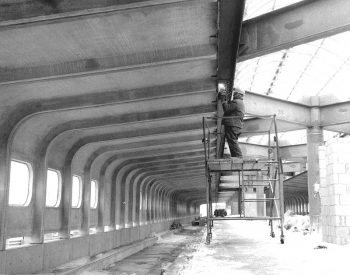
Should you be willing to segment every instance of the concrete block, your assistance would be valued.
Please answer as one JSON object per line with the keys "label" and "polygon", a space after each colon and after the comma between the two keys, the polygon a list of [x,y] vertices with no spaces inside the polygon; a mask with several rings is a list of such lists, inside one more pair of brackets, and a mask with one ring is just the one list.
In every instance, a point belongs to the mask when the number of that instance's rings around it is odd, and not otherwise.
{"label": "concrete block", "polygon": [[336,219],[336,226],[347,226],[347,216],[337,216],[335,217]]}
{"label": "concrete block", "polygon": [[335,237],[334,237],[330,235],[328,235],[326,240],[325,241],[329,243],[335,243]]}
{"label": "concrete block", "polygon": [[350,205],[342,205],[340,206],[334,206],[334,211],[336,215],[349,215],[350,211]]}
{"label": "concrete block", "polygon": [[339,185],[335,185],[334,184],[333,189],[334,194],[342,194],[346,193],[346,185],[342,184],[337,184]]}
{"label": "concrete block", "polygon": [[338,174],[343,173],[345,173],[345,164],[339,163],[337,163],[333,165],[333,172]]}
{"label": "concrete block", "polygon": [[31,246],[10,249],[6,251],[6,261],[5,274],[29,274],[39,272],[41,272],[43,268],[43,245],[29,245]]}
{"label": "concrete block", "polygon": [[343,237],[336,237],[335,239],[335,243],[339,245],[347,245],[348,243],[348,239]]}
{"label": "concrete block", "polygon": [[340,237],[349,237],[350,235],[350,227],[340,226],[336,227],[335,228],[335,236]]}
{"label": "concrete block", "polygon": [[340,205],[345,205],[343,206],[349,205],[350,207],[350,195],[348,194],[343,194],[339,195],[339,201]]}
{"label": "concrete block", "polygon": [[338,176],[338,183],[342,184],[346,184],[346,185],[350,184],[350,174],[340,174],[336,175]]}
{"label": "concrete block", "polygon": [[325,161],[326,159],[326,153],[325,149],[320,149],[319,147],[319,159],[321,164],[321,161]]}
{"label": "concrete block", "polygon": [[67,262],[70,260],[70,253],[66,253],[71,250],[71,244],[69,240],[59,240],[57,241],[50,242],[44,244],[44,255],[43,270],[46,271]]}
{"label": "concrete block", "polygon": [[347,215],[342,217],[345,217],[342,219],[346,222],[345,223],[344,225],[350,227],[350,213]]}
{"label": "concrete block", "polygon": [[89,236],[81,236],[83,237],[78,237],[71,239],[70,238],[71,243],[71,247],[70,260],[72,260],[83,257],[89,255]]}

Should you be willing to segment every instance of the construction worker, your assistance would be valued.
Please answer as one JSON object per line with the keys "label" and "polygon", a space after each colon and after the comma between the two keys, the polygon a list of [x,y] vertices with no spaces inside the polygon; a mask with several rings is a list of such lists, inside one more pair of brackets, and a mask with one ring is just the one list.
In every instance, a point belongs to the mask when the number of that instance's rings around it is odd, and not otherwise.
{"label": "construction worker", "polygon": [[222,122],[225,128],[225,135],[227,142],[229,146],[231,157],[242,158],[242,153],[239,147],[238,142],[238,137],[240,136],[243,124],[243,119],[245,112],[245,108],[243,100],[246,91],[234,87],[232,99],[228,96],[226,91],[220,91],[219,94],[220,99],[221,99],[224,112],[224,117]]}

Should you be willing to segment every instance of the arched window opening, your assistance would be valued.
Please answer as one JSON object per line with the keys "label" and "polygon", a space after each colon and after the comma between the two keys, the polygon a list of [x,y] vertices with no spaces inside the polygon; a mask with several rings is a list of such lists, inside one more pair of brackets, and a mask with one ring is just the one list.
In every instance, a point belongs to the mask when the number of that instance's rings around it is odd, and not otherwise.
{"label": "arched window opening", "polygon": [[95,180],[91,180],[91,191],[90,206],[92,209],[96,209],[97,208],[98,200],[98,182]]}
{"label": "arched window opening", "polygon": [[30,164],[22,162],[12,160],[10,168],[10,175],[9,198],[9,205],[20,206],[28,206],[31,200],[32,194],[32,169]]}
{"label": "arched window opening", "polygon": [[61,175],[59,171],[51,169],[47,169],[47,177],[46,198],[46,206],[49,207],[58,207],[60,203],[61,193]]}
{"label": "arched window opening", "polygon": [[72,177],[72,208],[78,208],[81,206],[82,194],[82,181],[80,176],[73,175],[75,176]]}

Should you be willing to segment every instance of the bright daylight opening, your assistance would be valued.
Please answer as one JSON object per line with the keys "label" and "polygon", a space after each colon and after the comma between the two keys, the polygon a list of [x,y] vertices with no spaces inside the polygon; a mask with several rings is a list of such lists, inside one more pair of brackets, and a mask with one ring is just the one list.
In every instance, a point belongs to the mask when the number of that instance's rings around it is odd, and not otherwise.
{"label": "bright daylight opening", "polygon": [[30,203],[32,192],[31,168],[29,164],[22,162],[15,161],[11,161],[10,174],[9,200],[9,205],[22,206],[26,206]]}
{"label": "bright daylight opening", "polygon": [[82,186],[81,177],[77,176],[73,176],[72,179],[72,208],[79,208],[81,204],[82,192]]}
{"label": "bright daylight opening", "polygon": [[98,184],[96,180],[92,180],[91,183],[91,193],[90,206],[92,209],[96,209],[97,208],[98,198]]}
{"label": "bright daylight opening", "polygon": [[46,206],[49,207],[58,207],[60,203],[61,191],[61,177],[59,172],[55,170],[49,169],[47,171],[47,178],[46,199]]}

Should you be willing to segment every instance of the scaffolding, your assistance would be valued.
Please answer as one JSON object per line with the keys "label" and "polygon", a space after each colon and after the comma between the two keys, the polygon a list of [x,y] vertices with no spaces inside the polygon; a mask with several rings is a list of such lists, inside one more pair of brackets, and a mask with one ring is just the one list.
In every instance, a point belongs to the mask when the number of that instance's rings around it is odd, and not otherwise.
{"label": "scaffolding", "polygon": [[[208,125],[208,120],[217,120],[219,117],[203,117],[203,141],[205,154],[206,184],[207,225],[207,234],[206,241],[209,245],[212,238],[212,229],[214,225],[214,221],[229,220],[264,220],[269,221],[270,231],[270,235],[273,239],[275,236],[273,225],[274,221],[280,221],[280,243],[284,243],[283,223],[284,215],[283,173],[282,159],[280,153],[276,120],[276,115],[270,116],[245,116],[245,119],[253,118],[257,118],[270,121],[268,129],[261,131],[242,131],[242,134],[253,135],[267,135],[268,139],[267,157],[251,158],[218,158],[210,154],[210,146],[212,137],[216,137],[223,141],[224,139],[222,131],[212,131]],[[213,174],[219,177],[223,173],[238,174],[238,186],[224,190],[227,191],[238,192],[238,208],[239,216],[217,217],[213,217],[212,206],[212,182]],[[250,215],[247,211],[249,203],[255,203],[257,207],[263,204],[267,214],[263,215]],[[262,198],[254,197],[249,197],[246,191],[252,188],[264,188],[264,195]],[[227,117],[220,117],[221,119]]]}

